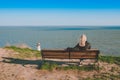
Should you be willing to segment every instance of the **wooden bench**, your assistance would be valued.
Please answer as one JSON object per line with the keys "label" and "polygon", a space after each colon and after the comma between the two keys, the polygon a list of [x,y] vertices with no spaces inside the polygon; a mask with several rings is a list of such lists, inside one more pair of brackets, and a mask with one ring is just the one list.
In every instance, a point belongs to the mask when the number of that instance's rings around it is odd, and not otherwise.
{"label": "wooden bench", "polygon": [[83,51],[74,51],[60,50],[55,50],[57,49],[49,50],[45,50],[45,49],[41,51],[42,57],[42,59],[46,59],[44,58],[51,59],[96,59],[94,60],[98,61],[98,58],[100,51],[96,49],[92,49]]}

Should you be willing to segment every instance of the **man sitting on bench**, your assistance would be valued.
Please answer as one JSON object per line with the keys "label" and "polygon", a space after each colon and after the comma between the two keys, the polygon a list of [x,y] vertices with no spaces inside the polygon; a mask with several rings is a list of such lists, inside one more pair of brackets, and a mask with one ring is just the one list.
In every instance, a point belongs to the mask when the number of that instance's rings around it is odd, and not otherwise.
{"label": "man sitting on bench", "polygon": [[73,48],[69,48],[68,46],[67,50],[69,51],[73,50],[72,51],[85,50],[92,48],[91,47],[90,43],[87,41],[87,38],[85,34],[82,34],[80,38],[80,40],[78,44]]}

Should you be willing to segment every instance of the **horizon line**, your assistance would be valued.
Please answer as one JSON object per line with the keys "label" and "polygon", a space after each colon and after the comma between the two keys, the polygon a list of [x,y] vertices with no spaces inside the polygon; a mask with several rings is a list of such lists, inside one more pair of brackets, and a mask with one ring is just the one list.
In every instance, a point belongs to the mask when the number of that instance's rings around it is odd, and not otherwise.
{"label": "horizon line", "polygon": [[9,28],[16,27],[17,28],[24,27],[29,28],[34,27],[34,28],[38,27],[45,28],[120,28],[120,25],[112,25],[114,26],[110,25],[112,26],[0,26],[2,28],[6,27]]}
{"label": "horizon line", "polygon": [[120,25],[9,25],[11,26],[7,25],[0,25],[0,27],[63,27],[61,26],[66,27],[120,27]]}

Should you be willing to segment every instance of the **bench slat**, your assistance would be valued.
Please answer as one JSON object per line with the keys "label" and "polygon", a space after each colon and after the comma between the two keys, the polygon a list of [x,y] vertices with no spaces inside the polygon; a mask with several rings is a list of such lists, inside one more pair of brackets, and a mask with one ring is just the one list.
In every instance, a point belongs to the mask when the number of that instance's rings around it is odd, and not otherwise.
{"label": "bench slat", "polygon": [[69,57],[67,56],[45,56],[44,58],[56,59],[69,59]]}
{"label": "bench slat", "polygon": [[96,57],[96,55],[81,55],[79,56],[71,56],[70,59],[74,59],[87,58],[91,58],[95,59]]}

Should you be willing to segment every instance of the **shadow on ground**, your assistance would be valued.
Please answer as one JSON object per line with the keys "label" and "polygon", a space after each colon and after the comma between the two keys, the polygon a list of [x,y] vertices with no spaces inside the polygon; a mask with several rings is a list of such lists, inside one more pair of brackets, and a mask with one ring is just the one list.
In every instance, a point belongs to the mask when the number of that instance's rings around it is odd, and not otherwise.
{"label": "shadow on ground", "polygon": [[[44,62],[55,63],[58,65],[66,64],[69,65],[69,62],[59,61],[45,60],[31,60],[21,59],[8,57],[1,57],[5,60],[1,61],[5,63],[15,64],[19,64],[25,67],[25,65],[36,65],[37,67],[35,68],[40,69],[41,66]],[[70,65],[71,65],[71,64],[70,63]]]}

